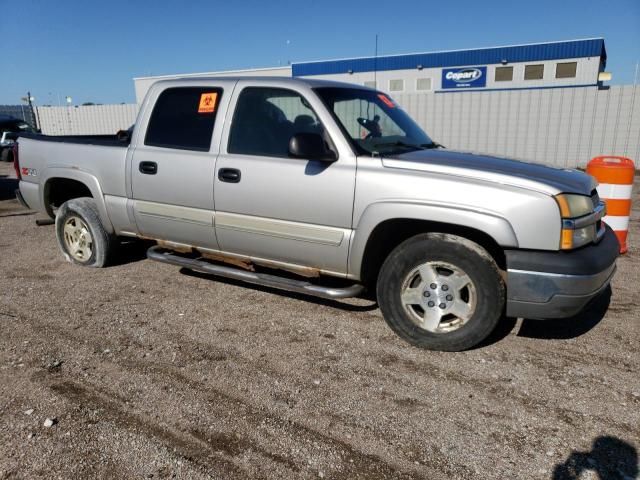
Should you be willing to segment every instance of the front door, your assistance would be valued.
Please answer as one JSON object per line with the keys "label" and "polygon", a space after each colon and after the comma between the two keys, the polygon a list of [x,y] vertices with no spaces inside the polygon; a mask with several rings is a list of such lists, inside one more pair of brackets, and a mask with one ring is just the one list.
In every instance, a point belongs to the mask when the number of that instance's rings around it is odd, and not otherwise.
{"label": "front door", "polygon": [[[216,208],[216,233],[221,249],[232,253],[279,262],[305,266],[333,273],[346,274],[351,227],[356,168],[355,156],[342,154],[335,163],[289,157],[289,140],[294,134],[304,132],[322,134],[329,145],[335,147],[325,126],[332,121],[312,92],[302,92],[239,80],[232,101],[235,106],[232,122],[225,133],[220,154],[217,159],[214,192]],[[323,122],[316,112],[321,111],[325,117]]]}
{"label": "front door", "polygon": [[218,248],[214,230],[214,207],[213,198],[215,157],[217,153],[217,145],[212,140],[224,89],[218,85],[207,86],[171,87],[157,92],[155,105],[149,118],[145,138],[136,138],[136,147],[132,154],[131,171],[132,205],[137,226],[140,234],[145,237],[193,246],[200,246],[214,249]]}

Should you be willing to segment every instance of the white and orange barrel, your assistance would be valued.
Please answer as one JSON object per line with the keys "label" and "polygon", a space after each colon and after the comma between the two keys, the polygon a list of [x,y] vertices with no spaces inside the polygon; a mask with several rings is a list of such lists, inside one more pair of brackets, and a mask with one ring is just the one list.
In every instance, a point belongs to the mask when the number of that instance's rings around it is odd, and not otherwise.
{"label": "white and orange barrel", "polygon": [[617,236],[620,244],[620,253],[627,253],[627,240],[632,201],[631,200],[635,169],[634,162],[628,158],[617,156],[599,156],[592,159],[587,166],[587,173],[595,177],[599,184],[597,190],[600,197],[606,204],[607,214],[603,219],[612,229]]}

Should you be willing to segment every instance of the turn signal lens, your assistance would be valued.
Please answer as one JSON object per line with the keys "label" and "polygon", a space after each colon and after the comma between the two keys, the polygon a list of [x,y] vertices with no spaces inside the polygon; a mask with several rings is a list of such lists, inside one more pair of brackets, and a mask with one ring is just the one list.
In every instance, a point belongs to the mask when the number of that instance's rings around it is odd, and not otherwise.
{"label": "turn signal lens", "polygon": [[573,230],[567,229],[563,229],[561,233],[561,249],[572,249],[573,247]]}

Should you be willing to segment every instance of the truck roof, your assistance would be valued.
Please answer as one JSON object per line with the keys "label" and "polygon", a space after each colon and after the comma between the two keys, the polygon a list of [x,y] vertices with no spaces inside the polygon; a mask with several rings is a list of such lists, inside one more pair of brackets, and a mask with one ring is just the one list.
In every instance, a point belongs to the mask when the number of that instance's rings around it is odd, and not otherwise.
{"label": "truck roof", "polygon": [[204,76],[200,77],[182,77],[160,80],[154,83],[154,85],[163,84],[202,84],[203,81],[227,81],[231,82],[240,81],[256,81],[276,84],[280,86],[285,85],[303,85],[311,87],[331,87],[354,88],[372,90],[371,88],[359,84],[320,79],[313,79],[296,77],[258,76]]}

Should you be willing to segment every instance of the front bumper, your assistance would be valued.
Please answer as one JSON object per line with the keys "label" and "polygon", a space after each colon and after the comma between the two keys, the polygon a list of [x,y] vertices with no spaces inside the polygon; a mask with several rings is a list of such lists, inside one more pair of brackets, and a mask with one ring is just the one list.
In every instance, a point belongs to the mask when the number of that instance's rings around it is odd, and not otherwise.
{"label": "front bumper", "polygon": [[507,316],[514,317],[544,319],[569,317],[578,313],[595,297],[607,288],[616,270],[616,259],[619,253],[619,243],[613,231],[608,226],[600,242],[572,251],[545,252],[541,251],[506,250],[507,270]]}

